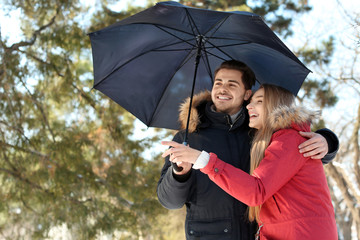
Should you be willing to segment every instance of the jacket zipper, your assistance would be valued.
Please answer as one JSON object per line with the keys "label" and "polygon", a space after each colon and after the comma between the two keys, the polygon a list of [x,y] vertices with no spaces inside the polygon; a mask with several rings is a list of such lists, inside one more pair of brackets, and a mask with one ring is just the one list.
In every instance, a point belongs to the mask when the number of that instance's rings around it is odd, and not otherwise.
{"label": "jacket zipper", "polygon": [[258,228],[257,233],[256,231],[255,238],[256,236],[255,240],[260,240],[260,231],[263,226],[263,224],[261,224]]}
{"label": "jacket zipper", "polygon": [[229,126],[230,125],[229,131],[230,131],[233,125],[232,121],[231,120],[229,115],[226,116]]}
{"label": "jacket zipper", "polygon": [[278,209],[281,214],[281,212],[280,208],[276,200],[275,196],[273,196],[273,198]]}
{"label": "jacket zipper", "polygon": [[231,118],[228,114],[227,117],[226,115],[228,123],[230,126],[229,131],[230,131],[235,123],[239,120],[242,115],[242,114],[243,113],[239,114],[239,116],[235,119],[233,123],[232,123]]}

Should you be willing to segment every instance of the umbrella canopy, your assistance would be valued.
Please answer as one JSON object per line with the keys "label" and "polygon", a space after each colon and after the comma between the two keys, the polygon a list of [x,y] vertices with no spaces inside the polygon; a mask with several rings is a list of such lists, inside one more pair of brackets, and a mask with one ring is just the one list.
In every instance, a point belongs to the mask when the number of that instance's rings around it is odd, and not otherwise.
{"label": "umbrella canopy", "polygon": [[177,2],[159,2],[154,6],[103,29],[89,34],[92,48],[94,73],[94,87],[122,106],[149,127],[156,127],[172,129],[179,129],[178,109],[183,100],[195,93],[206,89],[211,90],[213,83],[212,73],[223,61],[232,59],[244,62],[253,70],[259,83],[269,83],[284,87],[296,95],[309,71],[263,21],[260,16],[247,12],[225,12],[201,9],[184,6]]}

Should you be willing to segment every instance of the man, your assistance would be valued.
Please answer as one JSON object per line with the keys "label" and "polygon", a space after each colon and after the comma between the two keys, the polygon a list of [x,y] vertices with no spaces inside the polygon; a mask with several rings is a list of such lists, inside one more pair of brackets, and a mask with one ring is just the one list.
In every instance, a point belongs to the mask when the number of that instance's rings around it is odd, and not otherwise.
{"label": "man", "polygon": [[[251,97],[251,87],[255,82],[255,75],[245,64],[237,61],[232,60],[223,63],[215,72],[214,84],[211,93],[204,93],[194,96],[192,110],[192,115],[189,129],[188,144],[193,148],[216,153],[219,158],[228,163],[249,173],[250,159],[249,155],[251,138],[248,125],[248,116],[245,108],[246,102]],[[171,209],[181,208],[185,203],[187,210],[185,226],[187,239],[232,239],[237,240],[254,239],[257,224],[248,222],[246,212],[248,207],[230,196],[199,171],[192,169],[190,163],[178,163],[178,166],[184,168],[180,171],[175,171],[166,157],[158,185],[157,192],[160,203],[165,207]],[[303,136],[312,138],[300,145],[300,152],[317,159],[323,158],[323,163],[332,160],[337,152],[338,142],[337,137],[329,130],[323,129],[317,132],[324,136],[326,140],[320,135],[315,133],[302,133]],[[180,121],[186,125],[187,102],[181,107]],[[174,137],[174,141],[181,143],[183,139],[184,131],[180,131]],[[328,152],[328,143],[331,154],[324,155]]]}

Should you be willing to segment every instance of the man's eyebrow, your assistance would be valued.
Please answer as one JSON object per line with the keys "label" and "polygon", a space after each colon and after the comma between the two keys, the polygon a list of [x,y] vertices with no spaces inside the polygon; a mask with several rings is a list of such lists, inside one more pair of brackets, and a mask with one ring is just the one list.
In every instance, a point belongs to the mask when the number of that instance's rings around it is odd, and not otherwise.
{"label": "man's eyebrow", "polygon": [[[228,82],[235,83],[240,85],[239,81],[235,80],[228,80]],[[216,78],[215,81],[224,81],[220,78]]]}
{"label": "man's eyebrow", "polygon": [[235,80],[229,80],[229,82],[236,83],[236,84],[240,84],[239,81]]}

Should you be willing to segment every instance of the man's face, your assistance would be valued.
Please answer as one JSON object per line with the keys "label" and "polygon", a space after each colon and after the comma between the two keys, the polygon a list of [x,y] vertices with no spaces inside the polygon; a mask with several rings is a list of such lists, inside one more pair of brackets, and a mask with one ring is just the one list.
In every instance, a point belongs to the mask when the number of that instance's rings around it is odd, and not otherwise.
{"label": "man's face", "polygon": [[245,90],[245,87],[242,81],[242,72],[237,70],[229,69],[220,69],[217,73],[214,80],[214,84],[211,93],[212,100],[215,106],[217,112],[220,112],[232,115],[240,111],[242,105],[244,100],[248,100],[251,95],[251,90]]}

